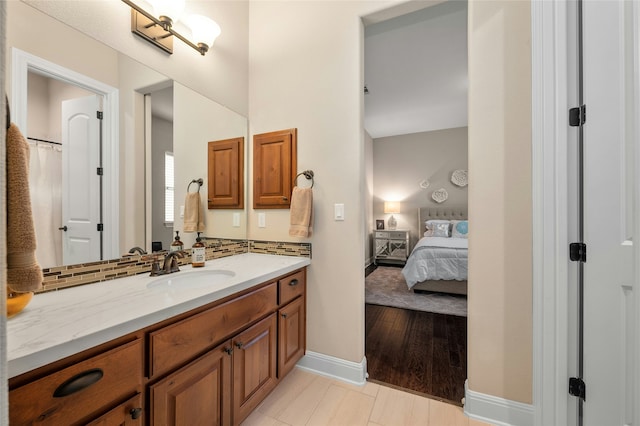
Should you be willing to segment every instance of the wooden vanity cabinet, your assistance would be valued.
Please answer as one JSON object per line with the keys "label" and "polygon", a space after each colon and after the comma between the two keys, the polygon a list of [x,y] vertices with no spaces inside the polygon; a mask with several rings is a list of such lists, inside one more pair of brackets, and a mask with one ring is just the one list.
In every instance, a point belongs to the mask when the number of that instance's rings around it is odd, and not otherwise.
{"label": "wooden vanity cabinet", "polygon": [[[301,269],[287,275],[141,330],[11,379],[9,396],[11,425],[29,425],[33,424],[68,425],[85,424],[106,426],[117,425],[237,425],[247,417],[293,367],[305,352],[306,269]],[[66,397],[58,395],[60,389],[72,390]]]}
{"label": "wooden vanity cabinet", "polygon": [[15,426],[36,424],[51,425],[65,425],[86,424],[92,421],[107,425],[123,423],[111,421],[115,417],[126,420],[130,424],[140,424],[143,406],[140,399],[143,377],[143,339],[137,339],[99,354],[84,359],[73,356],[66,360],[67,367],[50,371],[43,369],[44,375],[27,383],[14,387],[10,381],[9,401],[10,405],[9,416],[10,424]]}
{"label": "wooden vanity cabinet", "polygon": [[232,357],[231,342],[227,341],[203,355],[194,361],[151,386],[149,392],[150,406],[150,424],[171,426],[176,425],[202,425],[206,424],[223,425],[231,425],[231,377]]}

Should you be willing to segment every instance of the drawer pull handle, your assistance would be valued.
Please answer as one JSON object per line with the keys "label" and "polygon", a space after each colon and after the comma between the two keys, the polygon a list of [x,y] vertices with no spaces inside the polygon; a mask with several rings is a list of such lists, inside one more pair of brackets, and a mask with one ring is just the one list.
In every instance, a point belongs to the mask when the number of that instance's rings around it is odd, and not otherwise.
{"label": "drawer pull handle", "polygon": [[140,418],[141,415],[143,410],[141,409],[143,408],[132,408],[129,412],[130,415],[133,420]]}
{"label": "drawer pull handle", "polygon": [[298,279],[294,279],[289,282],[289,286],[296,286],[299,282],[299,280]]}
{"label": "drawer pull handle", "polygon": [[69,379],[59,386],[53,393],[53,397],[58,398],[67,396],[82,390],[92,385],[100,380],[104,374],[102,369],[92,369],[78,374]]}

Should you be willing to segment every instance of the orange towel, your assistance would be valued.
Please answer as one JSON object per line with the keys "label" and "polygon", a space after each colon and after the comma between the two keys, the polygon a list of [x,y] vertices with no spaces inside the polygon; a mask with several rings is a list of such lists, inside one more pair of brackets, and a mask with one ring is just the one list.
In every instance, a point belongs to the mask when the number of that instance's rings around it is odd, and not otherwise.
{"label": "orange towel", "polygon": [[12,123],[7,131],[6,142],[7,208],[7,283],[10,289],[17,292],[28,292],[40,289],[43,278],[42,271],[35,257],[36,240],[29,189],[29,147],[27,142],[16,125]]}
{"label": "orange towel", "polygon": [[289,235],[295,237],[309,237],[312,235],[313,227],[313,194],[311,188],[304,188],[294,187],[292,193],[290,209],[290,224]]}
{"label": "orange towel", "polygon": [[193,192],[191,193],[187,193],[185,201],[184,214],[184,223],[183,232],[187,233],[190,232],[204,232],[205,228],[204,219],[204,212],[199,192]]}

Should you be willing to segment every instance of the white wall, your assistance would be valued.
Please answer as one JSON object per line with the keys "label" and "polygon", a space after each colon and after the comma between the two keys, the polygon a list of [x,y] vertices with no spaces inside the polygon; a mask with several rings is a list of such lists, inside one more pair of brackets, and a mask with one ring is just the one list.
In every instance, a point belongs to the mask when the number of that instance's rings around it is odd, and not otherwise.
{"label": "white wall", "polygon": [[[4,310],[0,316],[0,424],[8,424],[8,397],[7,371],[6,316]],[[6,307],[6,210],[1,208],[0,213],[0,306]],[[5,197],[6,192],[5,127],[5,101],[0,101],[0,192],[0,197],[3,205],[7,205]],[[6,16],[6,2],[0,2],[0,87],[5,87],[6,64],[5,57]]]}
{"label": "white wall", "polygon": [[[450,182],[453,170],[468,170],[468,146],[467,127],[456,128],[394,136],[374,139],[373,147],[374,175],[373,212],[374,219],[384,219],[386,228],[390,214],[383,213],[384,201],[401,201],[401,214],[394,214],[398,229],[410,229],[412,247],[422,235],[418,235],[417,210],[422,207],[467,207],[468,187],[459,187]],[[448,200],[438,205],[431,197],[433,191],[443,188],[448,192]],[[419,183],[427,179],[431,185],[426,189],[421,188]]]}

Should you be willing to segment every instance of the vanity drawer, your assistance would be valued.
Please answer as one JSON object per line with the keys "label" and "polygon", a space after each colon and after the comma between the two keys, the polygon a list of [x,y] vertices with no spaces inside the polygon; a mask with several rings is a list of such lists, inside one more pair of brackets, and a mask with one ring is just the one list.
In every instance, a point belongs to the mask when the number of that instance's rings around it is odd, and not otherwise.
{"label": "vanity drawer", "polygon": [[301,270],[293,274],[286,276],[278,281],[279,289],[279,305],[282,306],[305,292],[305,270]]}
{"label": "vanity drawer", "polygon": [[138,339],[49,375],[13,390],[9,392],[10,408],[10,425],[48,424],[54,425],[86,423],[137,392],[142,382],[143,349],[141,339]]}
{"label": "vanity drawer", "polygon": [[149,334],[150,350],[150,377],[155,377],[168,371],[182,364],[240,330],[249,324],[275,310],[277,306],[277,288],[275,282],[259,289],[225,303],[153,332]]}

